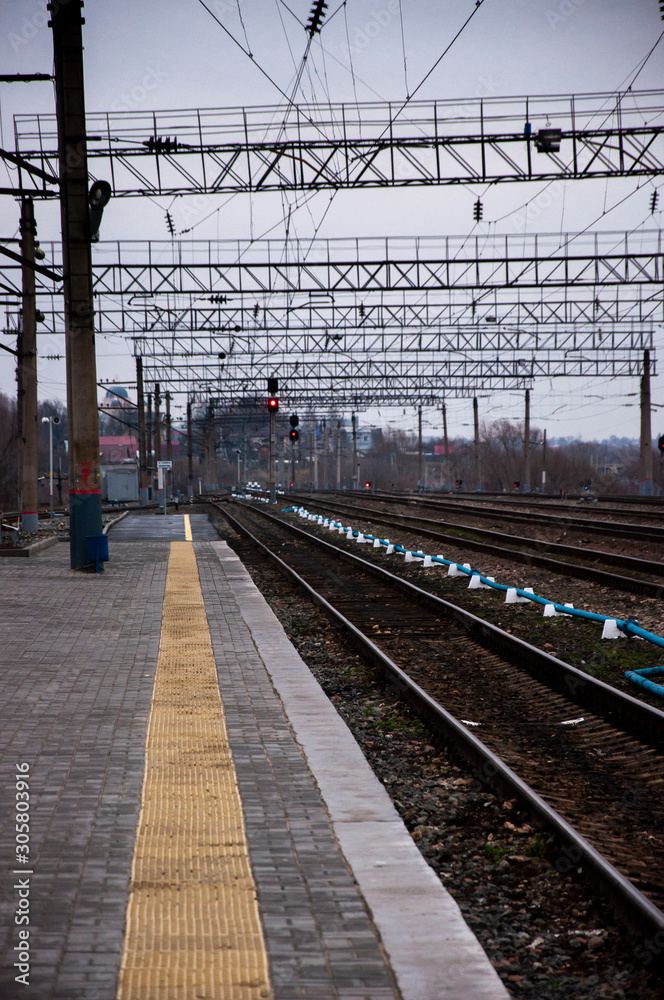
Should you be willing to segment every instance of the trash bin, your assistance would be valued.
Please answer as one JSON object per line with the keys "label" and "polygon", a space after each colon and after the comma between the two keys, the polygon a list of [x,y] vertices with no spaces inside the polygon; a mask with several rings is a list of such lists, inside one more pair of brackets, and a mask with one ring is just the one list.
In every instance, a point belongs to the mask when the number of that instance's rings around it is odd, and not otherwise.
{"label": "trash bin", "polygon": [[86,540],[87,546],[87,557],[90,563],[95,563],[95,573],[103,572],[102,562],[109,561],[108,539],[107,535],[88,536]]}

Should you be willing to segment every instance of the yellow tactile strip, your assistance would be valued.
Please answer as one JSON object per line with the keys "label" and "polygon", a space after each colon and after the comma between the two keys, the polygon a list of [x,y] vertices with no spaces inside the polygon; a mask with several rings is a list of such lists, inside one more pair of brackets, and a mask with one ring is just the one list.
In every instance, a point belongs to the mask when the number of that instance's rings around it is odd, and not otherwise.
{"label": "yellow tactile strip", "polygon": [[268,965],[247,846],[241,802],[226,727],[193,545],[188,542],[172,542],[165,588],[160,648],[148,729],[142,801],[134,855],[121,970],[117,1000],[256,1000],[271,997]]}

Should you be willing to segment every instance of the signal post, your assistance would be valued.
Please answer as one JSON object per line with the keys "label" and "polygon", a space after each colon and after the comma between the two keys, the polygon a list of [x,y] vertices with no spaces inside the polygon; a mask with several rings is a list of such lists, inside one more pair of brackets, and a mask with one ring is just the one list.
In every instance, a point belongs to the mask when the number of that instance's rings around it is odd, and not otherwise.
{"label": "signal post", "polygon": [[276,416],[279,406],[279,401],[277,397],[278,387],[278,379],[274,378],[267,378],[268,391],[269,431],[269,489],[270,495],[269,502],[276,505],[276,493],[277,485],[275,467],[276,425]]}

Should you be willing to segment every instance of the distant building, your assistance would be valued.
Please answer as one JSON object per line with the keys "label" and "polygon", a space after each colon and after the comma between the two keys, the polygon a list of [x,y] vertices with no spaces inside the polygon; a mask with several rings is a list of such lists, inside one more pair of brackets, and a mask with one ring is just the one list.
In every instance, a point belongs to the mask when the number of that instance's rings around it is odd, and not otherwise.
{"label": "distant building", "polygon": [[138,454],[138,441],[136,437],[130,433],[126,435],[110,436],[100,436],[99,440],[100,450],[100,459],[102,465],[110,465],[132,461],[135,462]]}

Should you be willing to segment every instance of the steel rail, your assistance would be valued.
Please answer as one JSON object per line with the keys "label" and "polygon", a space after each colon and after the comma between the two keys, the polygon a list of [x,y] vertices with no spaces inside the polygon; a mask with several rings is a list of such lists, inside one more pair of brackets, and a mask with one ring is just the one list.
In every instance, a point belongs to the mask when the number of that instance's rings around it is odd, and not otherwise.
{"label": "steel rail", "polygon": [[[633,927],[646,934],[664,933],[664,914],[608,861],[557,812],[462,724],[419,686],[393,661],[282,559],[272,551],[222,505],[213,503],[233,528],[264,552],[280,571],[300,588],[350,636],[356,646],[384,671],[418,713],[424,714],[441,734],[453,743],[459,752],[478,769],[476,775],[482,782],[496,786],[520,801],[535,820],[552,830],[566,846],[568,858],[574,865],[581,865],[588,876],[606,892],[612,904]],[[265,512],[252,507],[253,512],[361,566],[363,571],[379,574],[391,584],[407,589],[409,593],[464,621],[484,635],[500,634],[513,648],[538,654],[557,667],[591,681],[595,680],[560,661],[459,608],[431,595],[379,568]],[[664,714],[654,708],[655,718],[660,717],[660,733]],[[636,700],[624,695],[629,702]],[[602,682],[593,682],[607,688]],[[572,689],[573,697],[579,692]]]}
{"label": "steel rail", "polygon": [[[610,535],[616,537],[652,542],[656,540],[664,541],[664,527],[631,524],[627,522],[618,522],[586,519],[572,516],[503,510],[497,507],[473,508],[472,516],[491,518],[499,518],[520,523],[539,523],[543,525],[560,526],[589,533]],[[426,499],[412,496],[405,499],[386,492],[379,498],[385,502],[392,503],[414,502],[420,505],[441,510],[459,511],[458,505],[450,501]]]}
{"label": "steel rail", "polygon": [[[357,513],[376,524],[386,527],[393,527],[399,523],[409,521],[423,521],[422,526],[403,523],[404,528],[426,537],[526,564],[629,592],[650,596],[661,597],[664,592],[664,583],[623,576],[593,567],[555,559],[533,552],[527,552],[473,539],[428,528],[425,524],[440,524],[458,531],[462,530],[490,540],[505,539],[510,542],[534,547],[541,546],[563,554],[571,554],[581,559],[587,554],[598,560],[603,558],[606,563],[618,565],[628,565],[635,569],[664,576],[664,563],[642,560],[632,557],[592,550],[580,550],[574,547],[555,543],[546,543],[520,536],[505,535],[499,532],[449,522],[429,520],[412,515],[391,514],[340,502],[319,499],[313,495],[308,501],[311,505]],[[301,502],[302,496],[284,494],[289,498]]]}

